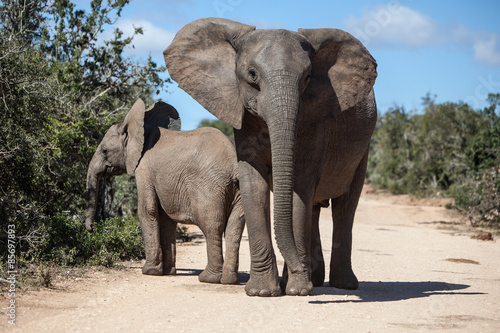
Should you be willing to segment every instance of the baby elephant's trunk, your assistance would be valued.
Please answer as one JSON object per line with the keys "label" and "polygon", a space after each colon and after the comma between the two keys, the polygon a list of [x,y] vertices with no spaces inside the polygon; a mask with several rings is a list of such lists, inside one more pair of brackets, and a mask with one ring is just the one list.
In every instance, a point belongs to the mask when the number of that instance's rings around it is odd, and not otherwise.
{"label": "baby elephant's trunk", "polygon": [[93,232],[95,230],[95,226],[94,222],[98,203],[99,185],[100,180],[105,170],[104,164],[102,162],[102,158],[98,152],[96,152],[93,157],[89,165],[87,174],[86,193],[87,205],[85,213],[85,220],[86,228],[89,232]]}

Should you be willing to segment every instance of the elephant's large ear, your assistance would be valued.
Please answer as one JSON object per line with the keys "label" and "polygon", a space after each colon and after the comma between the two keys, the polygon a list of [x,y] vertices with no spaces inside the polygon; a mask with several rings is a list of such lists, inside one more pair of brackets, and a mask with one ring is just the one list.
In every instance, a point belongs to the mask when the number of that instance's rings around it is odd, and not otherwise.
{"label": "elephant's large ear", "polygon": [[239,85],[236,75],[236,52],[233,46],[235,41],[250,31],[255,30],[255,26],[247,25],[225,19],[215,18],[205,18],[189,23],[178,32],[170,46],[164,52],[165,61],[171,78],[177,82],[181,88],[187,92],[205,108],[221,120],[240,130],[244,109],[242,99],[239,92]]}
{"label": "elephant's large ear", "polygon": [[[324,90],[319,87],[329,80],[333,90],[329,96],[322,96],[323,101],[328,100],[338,104],[334,108],[340,111],[344,111],[355,105],[366,97],[371,91],[377,76],[376,69],[377,65],[375,60],[359,40],[348,33],[337,29],[326,29],[299,29],[299,33],[305,36],[316,50],[316,54],[312,57],[312,71],[310,89],[313,95],[320,94],[314,91]],[[317,83],[318,87],[313,86]]]}
{"label": "elephant's large ear", "polygon": [[125,160],[126,164],[127,173],[131,175],[134,174],[136,168],[142,155],[145,138],[144,127],[145,109],[145,105],[142,99],[138,99],[134,104],[127,114],[123,123],[125,152],[126,156]]}
{"label": "elephant's large ear", "polygon": [[158,127],[168,128],[167,129],[181,131],[181,120],[177,111],[174,107],[164,102],[159,101],[146,110],[145,117],[145,126]]}

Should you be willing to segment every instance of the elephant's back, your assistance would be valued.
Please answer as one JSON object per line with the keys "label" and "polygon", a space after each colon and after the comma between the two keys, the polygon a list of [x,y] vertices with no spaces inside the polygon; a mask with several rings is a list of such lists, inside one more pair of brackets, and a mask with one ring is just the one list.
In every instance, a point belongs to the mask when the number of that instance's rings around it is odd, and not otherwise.
{"label": "elephant's back", "polygon": [[179,170],[189,168],[189,173],[194,174],[209,174],[215,171],[233,177],[237,170],[237,159],[235,146],[231,139],[215,128],[206,127],[197,129],[190,131],[174,131],[166,129],[160,129],[160,137],[154,146],[146,152],[144,157],[151,160],[150,164],[158,164],[157,168],[164,168],[168,167],[172,170]]}

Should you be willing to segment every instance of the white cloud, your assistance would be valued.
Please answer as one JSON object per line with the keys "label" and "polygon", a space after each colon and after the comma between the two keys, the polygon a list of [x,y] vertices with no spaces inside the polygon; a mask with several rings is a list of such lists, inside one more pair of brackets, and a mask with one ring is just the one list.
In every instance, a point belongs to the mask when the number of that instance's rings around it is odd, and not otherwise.
{"label": "white cloud", "polygon": [[488,39],[479,39],[475,40],[473,45],[474,51],[474,60],[478,61],[478,62],[495,66],[500,66],[500,47],[498,38],[499,36],[495,34],[491,34]]}
{"label": "white cloud", "polygon": [[452,42],[465,48],[474,54],[474,60],[487,65],[500,66],[500,35],[495,33],[489,33],[482,31],[473,31],[460,24],[456,24],[451,31]]}
{"label": "white cloud", "polygon": [[444,27],[431,17],[417,11],[401,5],[397,1],[390,4],[367,8],[361,17],[350,16],[343,22],[347,30],[367,46],[372,47],[386,48],[397,47],[416,48],[440,45],[457,45],[467,50],[474,55],[474,61],[487,65],[500,66],[500,34],[473,31],[458,22]]}
{"label": "white cloud", "polygon": [[456,23],[451,29],[451,37],[453,42],[459,45],[465,45],[465,46],[469,45],[473,42],[474,38],[474,33],[467,28],[467,27],[462,24],[461,24]]}
{"label": "white cloud", "polygon": [[161,55],[166,48],[172,41],[175,36],[175,32],[170,32],[162,28],[154,26],[152,23],[144,20],[125,20],[119,24],[119,28],[123,31],[126,36],[132,35],[134,31],[134,27],[143,27],[143,35],[136,35],[132,42],[133,48],[128,50],[128,52],[134,55],[156,54]]}
{"label": "white cloud", "polygon": [[397,3],[393,3],[372,8],[368,10],[360,17],[349,16],[344,22],[346,29],[359,39],[366,45],[372,44],[379,47],[392,47],[402,45],[410,48],[434,45],[443,42],[443,29],[437,22],[428,16]]}
{"label": "white cloud", "polygon": [[[147,56],[150,54],[153,56],[162,56],[163,52],[172,41],[175,36],[175,33],[166,30],[160,27],[154,26],[151,22],[144,20],[136,20],[127,19],[119,21],[116,27],[124,33],[124,37],[132,36],[134,32],[134,27],[138,28],[141,27],[143,31],[143,35],[139,34],[134,37],[130,46],[126,49],[126,53],[136,56]],[[113,33],[110,29],[102,33],[101,40],[109,40]]]}

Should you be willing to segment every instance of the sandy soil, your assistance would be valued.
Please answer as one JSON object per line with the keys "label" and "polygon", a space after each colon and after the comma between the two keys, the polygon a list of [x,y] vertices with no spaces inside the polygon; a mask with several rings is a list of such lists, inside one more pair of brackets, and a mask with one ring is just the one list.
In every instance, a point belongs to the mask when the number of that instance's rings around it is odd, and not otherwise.
{"label": "sandy soil", "polygon": [[[325,286],[316,289],[311,297],[252,298],[245,295],[243,285],[248,278],[249,264],[248,239],[244,237],[241,253],[240,278],[243,282],[236,286],[213,285],[199,283],[197,277],[207,261],[203,238],[178,246],[178,275],[161,277],[145,276],[141,274],[142,262],[125,262],[126,269],[92,271],[81,277],[57,283],[55,288],[18,294],[16,298],[16,327],[9,326],[6,314],[8,302],[6,293],[0,299],[1,314],[0,331],[39,332],[84,332],[88,331],[111,332],[210,332],[215,331],[238,332],[328,332],[344,330],[350,332],[452,331],[463,332],[500,332],[500,242],[472,239],[473,232],[464,227],[460,217],[431,201],[413,201],[406,197],[398,197],[366,190],[360,201],[354,229],[353,267],[360,281],[360,290],[346,291]],[[332,229],[329,209],[323,209],[320,222],[326,260],[328,260]]]}

